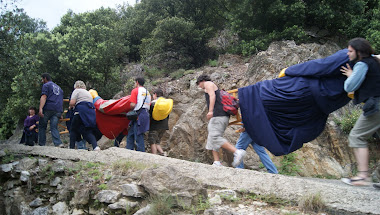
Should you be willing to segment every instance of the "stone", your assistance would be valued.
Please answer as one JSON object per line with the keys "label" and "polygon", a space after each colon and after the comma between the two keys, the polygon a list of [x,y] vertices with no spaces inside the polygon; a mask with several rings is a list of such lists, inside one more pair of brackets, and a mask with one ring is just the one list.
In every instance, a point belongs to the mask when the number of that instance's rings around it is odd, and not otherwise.
{"label": "stone", "polygon": [[19,180],[10,180],[6,182],[5,181],[3,189],[9,190],[15,187],[16,186],[21,184],[21,181]]}
{"label": "stone", "polygon": [[39,207],[32,211],[32,215],[48,215],[49,208],[47,207]]}
{"label": "stone", "polygon": [[38,159],[38,166],[43,167],[44,167],[48,164],[48,160],[44,159]]}
{"label": "stone", "polygon": [[222,201],[219,195],[215,195],[215,196],[209,199],[210,206],[211,205],[218,205],[222,204]]}
{"label": "stone", "polygon": [[135,184],[125,184],[120,186],[123,196],[132,197],[144,197],[145,195],[144,189],[141,187]]}
{"label": "stone", "polygon": [[77,209],[75,208],[72,213],[71,215],[85,215],[86,214],[83,209]]}
{"label": "stone", "polygon": [[120,199],[118,202],[108,205],[108,208],[112,210],[117,210],[122,209],[120,210],[126,211],[127,208],[133,208],[137,206],[138,204],[138,202],[132,202],[125,199]]}
{"label": "stone", "polygon": [[60,172],[64,172],[66,166],[66,162],[62,160],[56,160],[52,166],[51,168],[53,172],[54,171],[56,173]]}
{"label": "stone", "polygon": [[90,197],[90,189],[88,188],[81,188],[75,191],[73,199],[70,202],[71,205],[76,205],[74,206],[83,205],[87,205],[89,203]]}
{"label": "stone", "polygon": [[106,203],[115,203],[120,196],[121,194],[120,192],[112,190],[101,190],[97,195],[97,200],[98,198],[99,202]]}
{"label": "stone", "polygon": [[158,196],[167,193],[171,194],[172,196],[176,196],[181,197],[181,200],[187,203],[187,200],[190,198],[194,204],[200,197],[204,199],[207,197],[207,192],[205,188],[196,180],[180,173],[177,169],[172,166],[165,166],[154,169],[149,169],[143,172],[141,176],[141,184],[149,194],[157,195]]}
{"label": "stone", "polygon": [[41,199],[38,197],[31,202],[29,204],[30,207],[35,207],[33,208],[39,207],[43,205],[43,203],[42,199]]}
{"label": "stone", "polygon": [[13,166],[12,163],[8,163],[10,164],[2,164],[0,167],[1,172],[4,173],[9,173],[13,170]]}
{"label": "stone", "polygon": [[18,172],[25,171],[29,171],[37,166],[38,161],[36,160],[38,159],[34,159],[27,157],[19,161],[18,165],[16,167],[16,171]]}
{"label": "stone", "polygon": [[0,150],[0,158],[6,156],[6,153],[2,150]]}
{"label": "stone", "polygon": [[218,190],[214,192],[217,193],[219,195],[220,195],[221,198],[228,199],[236,199],[237,197],[237,193],[233,190]]}
{"label": "stone", "polygon": [[50,186],[55,187],[57,187],[59,183],[60,183],[62,179],[59,177],[55,177],[55,179],[50,182]]}
{"label": "stone", "polygon": [[22,171],[20,176],[20,180],[24,182],[27,182],[29,180],[30,174],[28,171]]}
{"label": "stone", "polygon": [[152,206],[149,204],[143,208],[139,209],[138,211],[133,214],[135,215],[148,215]]}
{"label": "stone", "polygon": [[52,214],[57,215],[69,215],[68,207],[67,206],[65,202],[59,202],[52,206],[53,209]]}

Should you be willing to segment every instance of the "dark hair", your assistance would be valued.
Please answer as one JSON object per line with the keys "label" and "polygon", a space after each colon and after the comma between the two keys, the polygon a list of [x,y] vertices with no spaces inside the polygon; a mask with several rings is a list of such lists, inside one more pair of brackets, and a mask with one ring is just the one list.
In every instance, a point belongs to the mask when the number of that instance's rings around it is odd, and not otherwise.
{"label": "dark hair", "polygon": [[371,47],[370,42],[363,38],[353,38],[355,39],[351,39],[348,44],[350,46],[355,50],[357,55],[358,55],[356,60],[355,58],[355,61],[361,60],[363,58],[369,57],[373,54],[375,53],[373,48]]}
{"label": "dark hair", "polygon": [[211,81],[211,78],[207,75],[202,75],[198,77],[196,83],[198,86],[200,82],[205,81]]}
{"label": "dark hair", "polygon": [[34,110],[36,115],[37,111],[37,109],[36,108],[32,106],[33,107],[29,107],[28,112],[28,114],[30,114],[30,110]]}
{"label": "dark hair", "polygon": [[134,80],[137,81],[140,86],[144,86],[145,80],[143,77],[138,77]]}
{"label": "dark hair", "polygon": [[154,94],[158,95],[156,96],[158,97],[162,97],[163,95],[163,90],[161,89],[156,89],[155,91],[154,89]]}
{"label": "dark hair", "polygon": [[52,80],[50,74],[46,73],[44,73],[40,76],[43,78],[46,78],[47,81],[51,81]]}

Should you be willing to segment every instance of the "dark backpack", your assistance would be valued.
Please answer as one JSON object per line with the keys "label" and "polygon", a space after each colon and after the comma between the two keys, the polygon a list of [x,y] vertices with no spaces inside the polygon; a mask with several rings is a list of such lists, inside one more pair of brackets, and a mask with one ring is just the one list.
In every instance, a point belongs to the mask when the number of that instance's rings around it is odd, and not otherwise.
{"label": "dark backpack", "polygon": [[239,104],[237,99],[227,92],[223,90],[220,90],[220,92],[221,102],[223,106],[223,110],[230,115],[236,115],[238,114]]}

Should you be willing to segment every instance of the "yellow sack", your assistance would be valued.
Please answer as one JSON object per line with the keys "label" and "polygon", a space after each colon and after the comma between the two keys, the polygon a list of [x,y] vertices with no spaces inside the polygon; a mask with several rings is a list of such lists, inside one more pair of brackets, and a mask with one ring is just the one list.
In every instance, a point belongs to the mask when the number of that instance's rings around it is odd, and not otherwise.
{"label": "yellow sack", "polygon": [[168,116],[171,112],[173,107],[173,100],[171,99],[166,99],[162,97],[158,98],[155,104],[153,109],[152,116],[154,120],[159,121],[164,119],[168,117]]}

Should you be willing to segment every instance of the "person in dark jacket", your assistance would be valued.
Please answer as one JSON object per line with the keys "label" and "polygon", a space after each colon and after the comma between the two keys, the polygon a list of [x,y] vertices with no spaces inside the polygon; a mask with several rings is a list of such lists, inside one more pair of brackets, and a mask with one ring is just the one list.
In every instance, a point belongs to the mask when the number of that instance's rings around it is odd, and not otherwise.
{"label": "person in dark jacket", "polygon": [[38,139],[38,134],[37,132],[39,120],[39,116],[37,114],[36,116],[37,109],[34,107],[30,107],[28,111],[28,115],[24,121],[24,131],[23,135],[25,144],[29,146],[34,146],[34,143],[37,143]]}
{"label": "person in dark jacket", "polygon": [[354,104],[364,103],[363,112],[359,117],[349,135],[349,146],[354,148],[354,152],[357,163],[358,174],[352,178],[342,178],[342,181],[350,185],[358,186],[369,185],[370,183],[370,179],[368,175],[369,165],[368,167],[369,155],[368,144],[367,139],[380,129],[380,114],[379,110],[380,102],[380,60],[373,56],[374,51],[369,42],[363,38],[355,38],[349,41],[347,54],[351,62],[355,63],[352,69],[349,65],[342,67],[341,71],[347,78],[344,84],[344,88],[346,92],[354,92]]}
{"label": "person in dark jacket", "polygon": [[75,90],[72,92],[71,99],[69,103],[70,109],[74,109],[74,115],[72,119],[70,131],[70,148],[73,149],[75,148],[75,142],[81,139],[80,136],[81,134],[85,140],[92,145],[94,151],[100,151],[100,149],[97,145],[97,139],[95,135],[96,127],[96,120],[95,107],[94,107],[92,95],[86,90],[86,86],[83,81],[76,81],[74,85]]}

